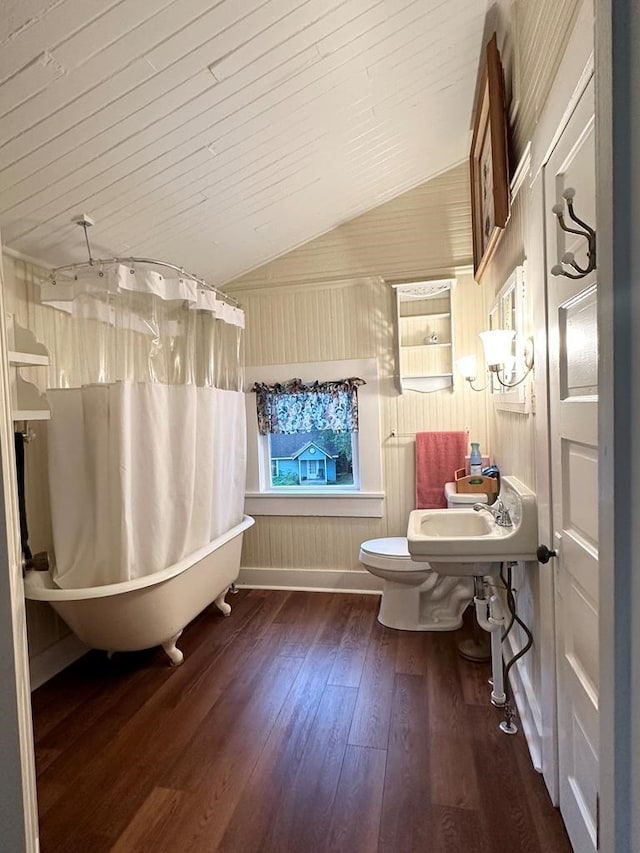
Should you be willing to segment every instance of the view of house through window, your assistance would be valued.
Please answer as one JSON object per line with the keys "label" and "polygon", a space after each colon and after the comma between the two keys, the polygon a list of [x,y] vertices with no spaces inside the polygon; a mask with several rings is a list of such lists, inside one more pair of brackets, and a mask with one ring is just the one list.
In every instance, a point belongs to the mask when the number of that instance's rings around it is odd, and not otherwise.
{"label": "view of house through window", "polygon": [[358,411],[357,388],[367,383],[358,377],[338,380],[305,382],[297,378],[274,384],[255,382],[252,389],[256,395],[258,430],[260,434],[267,437],[262,443],[263,453],[268,450],[268,460],[263,456],[263,464],[268,461],[269,480],[271,487],[329,488],[334,487],[360,488],[357,467],[357,448],[353,436],[358,434]]}
{"label": "view of house through window", "polygon": [[[251,398],[247,397],[249,439],[248,444],[247,507],[257,514],[264,515],[336,517],[382,517],[384,497],[382,483],[376,358],[277,366],[261,381],[261,367],[247,373],[247,385],[255,396],[255,420],[251,413]],[[290,376],[291,368],[296,368],[304,379]]]}
{"label": "view of house through window", "polygon": [[353,441],[354,433],[348,432],[337,433],[330,430],[313,430],[288,434],[269,434],[268,439],[270,464],[271,486],[302,487],[354,486],[354,462]]}

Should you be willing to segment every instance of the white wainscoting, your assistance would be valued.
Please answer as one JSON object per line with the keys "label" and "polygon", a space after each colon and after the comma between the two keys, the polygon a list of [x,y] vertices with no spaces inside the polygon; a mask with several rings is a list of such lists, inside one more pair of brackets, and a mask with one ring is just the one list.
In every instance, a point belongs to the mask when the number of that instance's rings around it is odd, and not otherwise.
{"label": "white wainscoting", "polygon": [[31,689],[33,691],[84,655],[89,651],[88,647],[73,634],[67,634],[66,636],[43,651],[31,658],[29,662]]}
{"label": "white wainscoting", "polygon": [[[542,716],[535,690],[526,668],[520,665],[520,660],[510,669],[509,678],[522,729],[525,736],[534,768],[542,774]],[[506,663],[520,650],[520,646],[515,644],[513,632],[503,642],[503,654]]]}
{"label": "white wainscoting", "polygon": [[276,589],[297,591],[342,592],[376,594],[381,594],[383,581],[367,571],[350,571],[326,569],[306,569],[243,567],[240,571],[237,587],[263,589]]}

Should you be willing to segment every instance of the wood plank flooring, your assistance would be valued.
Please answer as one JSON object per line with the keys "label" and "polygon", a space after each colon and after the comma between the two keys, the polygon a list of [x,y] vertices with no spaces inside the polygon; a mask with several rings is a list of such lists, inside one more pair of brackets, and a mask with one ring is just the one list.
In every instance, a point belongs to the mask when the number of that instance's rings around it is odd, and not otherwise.
{"label": "wood plank flooring", "polygon": [[362,595],[244,590],[229,599],[234,611],[228,619],[209,607],[182,635],[185,664],[173,670],[162,650],[116,655],[110,662],[103,653],[92,652],[33,694],[42,853],[337,853],[571,853],[558,811],[551,806],[542,778],[533,770],[522,734],[510,738],[497,729],[501,714],[489,704],[488,666],[466,662],[455,651],[463,632],[425,634],[393,631],[377,623],[378,598]]}

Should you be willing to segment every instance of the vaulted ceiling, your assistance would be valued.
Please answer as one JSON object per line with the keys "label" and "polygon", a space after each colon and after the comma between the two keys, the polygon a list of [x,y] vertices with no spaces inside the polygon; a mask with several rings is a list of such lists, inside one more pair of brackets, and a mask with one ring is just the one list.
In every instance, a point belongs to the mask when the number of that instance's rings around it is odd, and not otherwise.
{"label": "vaulted ceiling", "polygon": [[176,262],[219,286],[415,186],[463,160],[468,152],[472,108],[488,0],[147,0],[2,0],[0,27],[0,223],[4,245],[54,265],[87,259],[83,233],[70,219],[83,211],[97,220],[90,234],[94,256],[138,255]]}

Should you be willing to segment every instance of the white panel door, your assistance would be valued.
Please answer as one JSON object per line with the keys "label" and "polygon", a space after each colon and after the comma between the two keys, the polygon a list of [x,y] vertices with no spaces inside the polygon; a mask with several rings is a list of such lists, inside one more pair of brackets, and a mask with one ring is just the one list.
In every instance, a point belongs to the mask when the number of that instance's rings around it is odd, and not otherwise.
{"label": "white panel door", "polygon": [[[596,271],[575,279],[551,275],[551,269],[568,252],[574,253],[576,265],[587,268],[587,241],[583,236],[563,232],[552,209],[569,187],[575,190],[574,209],[577,216],[595,229],[595,157],[593,80],[583,94],[545,168],[545,189],[549,334],[549,409],[552,470],[553,526],[554,543],[545,543],[559,555],[550,564],[555,572],[556,606],[560,807],[574,850],[584,853],[597,850],[598,730],[598,537],[597,370],[598,356]],[[577,230],[581,227],[570,220],[565,203],[565,225]],[[565,261],[564,269],[577,276],[577,272]]]}

